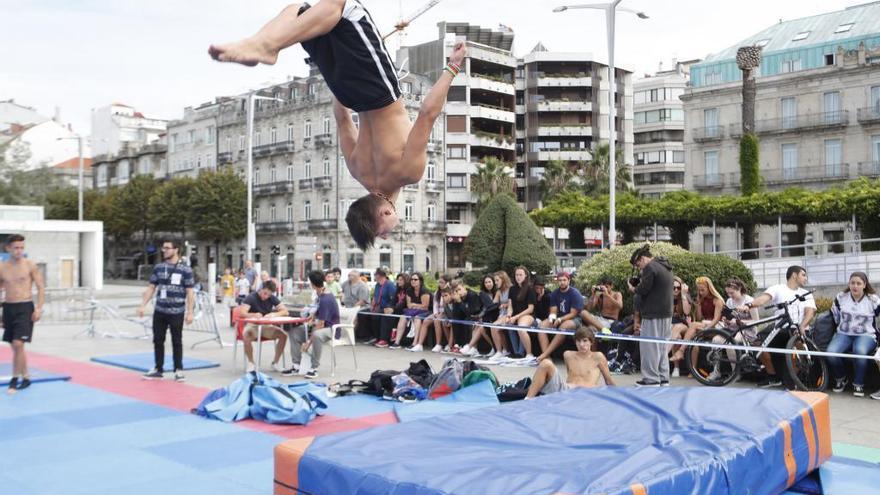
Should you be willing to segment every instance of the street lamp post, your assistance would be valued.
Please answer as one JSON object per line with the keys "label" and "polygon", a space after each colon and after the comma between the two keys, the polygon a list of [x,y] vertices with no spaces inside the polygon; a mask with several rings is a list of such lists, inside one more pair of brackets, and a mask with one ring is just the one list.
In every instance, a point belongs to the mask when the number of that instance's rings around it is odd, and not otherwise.
{"label": "street lamp post", "polygon": [[74,136],[57,138],[57,140],[74,139],[78,141],[78,221],[82,222],[84,219],[83,193],[84,187],[84,168],[83,145],[83,136],[78,134]]}
{"label": "street lamp post", "polygon": [[649,17],[643,12],[622,7],[618,7],[622,0],[615,0],[609,3],[570,5],[553,8],[553,12],[562,12],[572,9],[596,9],[605,11],[607,32],[609,85],[608,97],[609,113],[609,219],[609,246],[613,247],[616,241],[616,128],[615,121],[616,107],[615,103],[616,89],[614,58],[615,26],[615,17],[618,10],[633,14],[643,20]]}
{"label": "street lamp post", "polygon": [[247,111],[246,122],[247,144],[247,168],[246,172],[247,192],[247,243],[246,260],[253,259],[253,253],[255,249],[256,241],[256,237],[253,213],[253,143],[254,109],[256,100],[263,100],[286,101],[280,98],[257,95],[255,91],[251,91],[247,96]]}

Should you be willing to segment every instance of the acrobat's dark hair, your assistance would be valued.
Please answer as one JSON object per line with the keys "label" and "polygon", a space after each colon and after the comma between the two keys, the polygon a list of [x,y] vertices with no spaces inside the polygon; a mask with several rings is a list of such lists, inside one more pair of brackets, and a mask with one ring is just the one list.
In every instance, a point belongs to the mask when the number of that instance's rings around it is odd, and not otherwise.
{"label": "acrobat's dark hair", "polygon": [[381,197],[372,194],[368,194],[354,201],[349,208],[346,217],[346,222],[353,239],[360,249],[365,251],[374,245],[379,222],[377,211],[384,201]]}

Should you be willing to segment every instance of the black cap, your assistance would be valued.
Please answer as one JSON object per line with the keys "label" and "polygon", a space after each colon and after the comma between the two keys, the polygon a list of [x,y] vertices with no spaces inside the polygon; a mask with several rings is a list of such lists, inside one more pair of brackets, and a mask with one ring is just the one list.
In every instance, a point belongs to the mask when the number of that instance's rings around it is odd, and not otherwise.
{"label": "black cap", "polygon": [[650,251],[650,244],[645,244],[634,252],[631,257],[630,262],[634,266],[636,262],[640,257],[651,257],[652,255]]}
{"label": "black cap", "polygon": [[545,286],[545,282],[543,277],[539,275],[536,275],[533,279],[533,286]]}

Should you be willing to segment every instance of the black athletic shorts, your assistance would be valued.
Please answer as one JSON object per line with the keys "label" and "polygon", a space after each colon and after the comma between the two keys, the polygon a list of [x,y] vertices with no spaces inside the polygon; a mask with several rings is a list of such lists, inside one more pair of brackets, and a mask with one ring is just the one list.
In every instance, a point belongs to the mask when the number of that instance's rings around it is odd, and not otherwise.
{"label": "black athletic shorts", "polygon": [[14,340],[20,340],[24,342],[31,342],[33,330],[33,323],[31,319],[34,310],[34,306],[33,302],[21,302],[17,303],[3,303],[3,313],[2,317],[4,328],[3,336],[2,340],[10,343]]}
{"label": "black athletic shorts", "polygon": [[[303,47],[317,66],[334,96],[345,106],[358,112],[378,109],[386,106],[397,100],[401,94],[395,66],[370,15],[358,0],[346,0],[341,20],[329,33],[301,43]],[[300,15],[311,7],[305,2],[299,11]]]}

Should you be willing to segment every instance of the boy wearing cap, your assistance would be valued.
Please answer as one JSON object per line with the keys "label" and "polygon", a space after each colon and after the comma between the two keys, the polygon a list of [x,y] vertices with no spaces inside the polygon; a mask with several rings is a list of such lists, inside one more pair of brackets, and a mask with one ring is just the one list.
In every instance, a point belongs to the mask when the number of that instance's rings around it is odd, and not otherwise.
{"label": "boy wearing cap", "polygon": [[[559,272],[556,277],[558,288],[550,294],[550,313],[548,318],[540,324],[541,328],[574,332],[583,325],[580,315],[584,308],[584,298],[578,290],[570,285],[570,274],[566,272]],[[566,335],[562,333],[555,334],[550,340],[547,333],[538,333],[538,339],[542,352],[537,358],[538,362],[551,356],[552,352],[562,343]]]}

